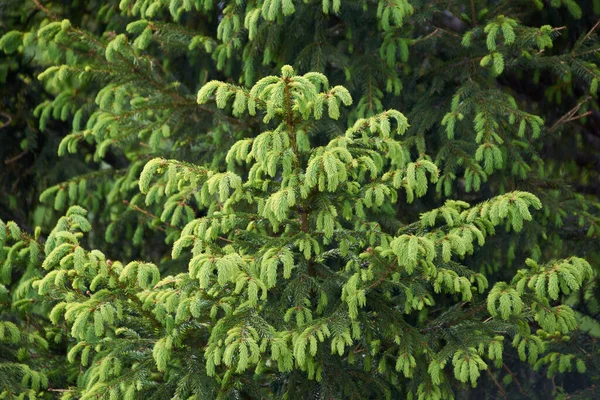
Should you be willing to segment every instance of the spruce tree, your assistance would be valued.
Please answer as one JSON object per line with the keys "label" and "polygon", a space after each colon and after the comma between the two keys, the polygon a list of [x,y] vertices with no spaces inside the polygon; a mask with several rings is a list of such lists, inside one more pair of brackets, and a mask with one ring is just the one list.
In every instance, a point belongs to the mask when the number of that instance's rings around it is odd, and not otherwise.
{"label": "spruce tree", "polygon": [[[131,0],[59,4],[34,0],[12,8],[0,46],[7,56],[0,69],[26,77],[38,68],[37,85],[26,79],[9,81],[18,91],[40,93],[40,103],[33,112],[40,134],[22,104],[10,97],[11,143],[40,158],[43,153],[20,138],[63,136],[56,154],[88,164],[53,176],[40,171],[38,181],[55,180],[40,196],[40,205],[27,207],[0,223],[0,397],[123,398],[408,398],[412,399],[594,397],[593,379],[600,374],[595,341],[599,335],[597,289],[599,211],[594,124],[600,70],[596,63],[600,44],[596,35],[598,4],[567,0],[547,2],[439,1],[344,2]],[[37,190],[23,187],[18,195],[32,197]],[[5,209],[20,209],[13,199]]]}

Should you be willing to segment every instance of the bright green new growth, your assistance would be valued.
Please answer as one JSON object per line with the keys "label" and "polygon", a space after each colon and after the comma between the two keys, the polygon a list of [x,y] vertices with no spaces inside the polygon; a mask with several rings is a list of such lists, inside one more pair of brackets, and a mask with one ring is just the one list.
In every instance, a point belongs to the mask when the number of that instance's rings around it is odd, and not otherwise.
{"label": "bright green new growth", "polygon": [[376,1],[204,0],[118,0],[71,2],[5,0],[0,36],[0,91],[5,99],[0,115],[0,186],[6,193],[0,200],[0,220],[0,238],[0,398],[89,399],[412,399],[587,399],[596,395],[599,372],[598,234],[600,227],[598,192],[598,25],[600,1],[380,0]]}
{"label": "bright green new growth", "polygon": [[[348,91],[339,85],[331,88],[323,74],[297,75],[291,66],[284,66],[280,77],[270,76],[259,80],[251,90],[217,81],[208,82],[198,93],[198,103],[213,101],[237,115],[260,114],[271,129],[234,143],[227,155],[228,171],[221,172],[186,163],[157,158],[146,163],[137,182],[149,205],[159,196],[171,196],[160,219],[174,225],[186,225],[173,243],[172,258],[190,257],[188,273],[162,277],[154,264],[137,260],[126,264],[108,259],[101,251],[83,249],[79,239],[92,229],[80,207],[71,207],[44,243],[43,275],[32,282],[39,295],[51,295],[58,300],[49,315],[54,324],[65,318],[74,341],[67,358],[85,368],[78,393],[87,400],[108,391],[110,398],[133,398],[149,389],[148,374],[159,372],[183,386],[188,372],[203,381],[202,392],[224,397],[233,392],[244,376],[262,377],[297,371],[310,380],[322,381],[332,361],[357,374],[377,374],[382,385],[380,394],[390,398],[394,390],[416,399],[453,398],[452,379],[476,386],[482,370],[501,366],[504,350],[512,344],[524,361],[553,370],[585,369],[581,361],[558,353],[543,355],[545,338],[557,331],[565,335],[577,327],[573,311],[566,305],[549,305],[560,294],[577,290],[593,273],[587,261],[575,257],[541,266],[530,259],[510,283],[499,282],[489,291],[485,276],[460,264],[462,258],[477,251],[498,226],[518,232],[542,203],[530,192],[510,192],[473,206],[465,202],[448,200],[443,206],[422,214],[420,220],[391,235],[369,218],[386,203],[423,196],[439,171],[424,153],[415,161],[399,139],[409,126],[405,116],[393,109],[356,122],[343,134],[318,147],[306,133],[306,126],[323,117],[340,118],[339,106],[353,104]],[[478,318],[469,323],[474,333],[458,342],[443,343],[445,326],[457,328],[461,322],[433,322],[420,329],[408,323],[406,319],[434,306],[439,295],[454,296]],[[39,253],[41,247],[12,223],[0,223],[0,240],[11,247],[1,272],[6,276],[11,260]],[[32,391],[47,381],[23,365],[15,367],[28,379]],[[1,323],[0,340],[18,342],[20,334],[11,323]],[[522,317],[532,314],[540,329],[534,333]],[[120,354],[127,348],[138,355],[123,359]],[[204,216],[197,218],[190,204],[204,211]],[[406,377],[420,382],[417,386],[404,385]],[[290,385],[283,394],[292,396],[298,389]],[[202,337],[200,347],[189,340]],[[188,351],[195,351],[196,360],[190,360]],[[77,392],[67,392],[62,398],[69,399]],[[426,332],[427,343],[418,339]]]}

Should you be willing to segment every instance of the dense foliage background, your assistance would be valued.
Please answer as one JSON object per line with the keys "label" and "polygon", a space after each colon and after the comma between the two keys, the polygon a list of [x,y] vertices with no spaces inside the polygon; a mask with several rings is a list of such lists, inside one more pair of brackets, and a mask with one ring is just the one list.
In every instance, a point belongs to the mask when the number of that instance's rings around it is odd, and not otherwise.
{"label": "dense foliage background", "polygon": [[599,315],[597,271],[600,267],[600,113],[598,109],[600,1],[551,0],[387,1],[294,1],[126,0],[84,1],[4,0],[0,5],[0,222],[0,398],[257,398],[382,398],[597,398]]}

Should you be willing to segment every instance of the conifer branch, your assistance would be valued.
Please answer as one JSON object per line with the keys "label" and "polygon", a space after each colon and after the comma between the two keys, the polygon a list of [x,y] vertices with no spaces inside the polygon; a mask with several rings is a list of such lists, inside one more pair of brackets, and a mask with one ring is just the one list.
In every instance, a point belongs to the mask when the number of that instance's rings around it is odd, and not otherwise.
{"label": "conifer branch", "polygon": [[112,263],[110,260],[106,260],[109,267],[108,270],[109,275],[115,280],[115,284],[130,302],[130,304],[134,305],[138,312],[142,315],[146,317],[154,326],[157,332],[161,332],[163,326],[161,322],[157,319],[153,313],[145,309],[140,299],[134,294],[130,293],[127,287],[120,281],[119,276],[116,275],[111,267]]}
{"label": "conifer branch", "polygon": [[586,34],[582,39],[576,42],[571,53],[575,53],[575,52],[583,43],[587,41],[600,24],[600,20],[598,20],[595,24]]}
{"label": "conifer branch", "polygon": [[[565,303],[568,298],[589,315],[599,314],[593,292],[600,218],[592,180],[578,186],[582,176],[594,177],[593,139],[574,149],[582,123],[587,133],[594,131],[591,102],[600,84],[598,21],[574,0],[522,3],[462,0],[449,3],[396,0],[350,4],[329,0],[313,3],[273,0],[246,3],[167,0],[121,0],[118,5],[88,4],[84,8],[35,0],[7,11],[0,40],[3,107],[1,151],[13,167],[0,169],[0,213],[55,226],[49,234],[0,220],[0,316],[0,396],[110,398],[275,398],[343,397],[400,398],[524,397],[535,387],[564,392],[565,397],[595,390],[585,378],[563,386],[563,373],[598,375],[595,340],[578,328],[579,314]],[[125,266],[97,250],[84,250],[83,242],[110,250],[113,259],[137,258]],[[59,182],[39,195],[44,206],[36,207],[35,199],[46,182]],[[560,34],[572,29],[575,20],[583,34],[574,38]],[[488,382],[495,384],[492,391],[470,389]],[[117,240],[115,228],[132,240]],[[30,158],[35,165],[15,168]]]}

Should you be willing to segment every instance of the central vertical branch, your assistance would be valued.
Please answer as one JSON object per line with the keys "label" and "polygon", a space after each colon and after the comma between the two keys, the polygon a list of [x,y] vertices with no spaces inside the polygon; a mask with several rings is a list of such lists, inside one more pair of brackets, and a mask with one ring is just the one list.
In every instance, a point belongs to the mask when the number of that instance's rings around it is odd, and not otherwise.
{"label": "central vertical branch", "polygon": [[[285,123],[290,139],[291,144],[295,157],[296,169],[300,169],[300,155],[298,150],[294,126],[294,122],[292,106],[292,97],[289,85],[290,78],[287,77],[283,78],[285,86],[284,93],[285,91],[285,102],[286,112]],[[307,233],[309,232],[309,204],[308,199],[306,201],[302,202],[298,205],[298,210],[300,217],[300,228],[302,232]],[[308,260],[308,274],[315,277],[316,273],[312,260]]]}
{"label": "central vertical branch", "polygon": [[289,87],[290,78],[283,78],[285,86],[285,94],[286,112],[286,116],[285,121],[287,129],[289,133],[290,139],[294,153],[296,157],[296,162],[298,166],[299,163],[299,156],[297,148],[295,133],[294,128],[294,124],[292,108],[291,93]]}

